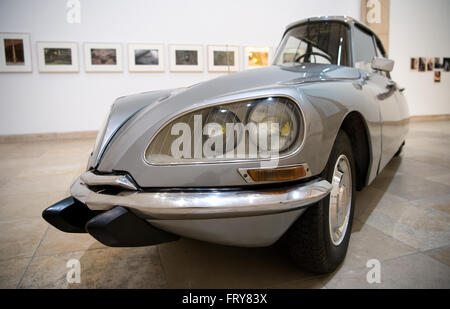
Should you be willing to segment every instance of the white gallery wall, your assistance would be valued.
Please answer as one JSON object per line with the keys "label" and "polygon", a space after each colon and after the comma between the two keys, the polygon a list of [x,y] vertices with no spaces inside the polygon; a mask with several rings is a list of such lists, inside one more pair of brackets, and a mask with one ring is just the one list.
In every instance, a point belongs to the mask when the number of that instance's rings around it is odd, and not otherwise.
{"label": "white gallery wall", "polygon": [[[81,24],[70,24],[66,22],[67,0],[0,0],[0,32],[28,32],[31,36],[33,73],[0,73],[0,135],[55,132],[67,132],[97,130],[114,99],[123,95],[152,90],[186,86],[222,75],[205,72],[201,73],[174,73],[168,71],[168,44],[188,44],[215,45],[265,46],[276,47],[287,24],[306,17],[321,15],[348,15],[360,19],[360,0],[280,0],[240,1],[192,0],[81,0]],[[449,56],[449,41],[447,32],[449,28],[448,0],[435,0],[429,1],[391,0],[391,56],[398,62],[393,76],[406,88],[412,114],[449,114],[448,73],[443,73],[441,85],[433,84],[432,73],[409,73],[409,56]],[[69,41],[78,43],[80,67],[80,73],[38,73],[36,41]],[[122,43],[124,71],[120,73],[86,73],[84,67],[83,42],[103,42]],[[164,43],[166,50],[166,73],[133,73],[128,71],[127,43]],[[406,3],[411,3],[406,11],[403,7]]]}
{"label": "white gallery wall", "polygon": [[440,57],[450,57],[450,0],[391,0],[390,17],[390,46],[389,57],[395,60],[395,64],[392,78],[402,86],[406,88],[405,95],[409,105],[411,115],[427,115],[450,114],[450,72],[441,72],[441,83],[434,83],[434,71],[420,72],[410,72],[410,57],[425,57],[429,58]]}
{"label": "white gallery wall", "polygon": [[[114,99],[123,95],[146,91],[191,85],[221,75],[208,73],[168,73],[167,44],[204,44],[223,44],[267,46],[276,47],[286,25],[304,17],[327,14],[338,14],[359,15],[359,0],[347,0],[343,1],[327,0],[306,1],[270,0],[255,1],[247,0],[220,1],[209,0],[81,0],[81,24],[70,24],[66,22],[66,0],[0,0],[0,32],[28,32],[31,36],[33,63],[33,73],[0,73],[0,135],[51,132],[63,132],[97,130]],[[78,42],[80,58],[80,73],[38,73],[36,41],[71,41]],[[83,42],[122,42],[124,71],[120,73],[85,73],[84,66]],[[129,73],[126,44],[130,42],[164,43],[166,48],[166,73]]]}

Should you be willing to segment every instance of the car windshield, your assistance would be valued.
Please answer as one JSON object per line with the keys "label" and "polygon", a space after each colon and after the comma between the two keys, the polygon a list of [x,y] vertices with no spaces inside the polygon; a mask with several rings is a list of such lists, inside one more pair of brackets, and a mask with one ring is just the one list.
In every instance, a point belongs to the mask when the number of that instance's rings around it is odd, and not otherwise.
{"label": "car windshield", "polygon": [[275,57],[274,64],[284,66],[294,66],[303,63],[317,63],[349,66],[348,43],[348,26],[340,22],[309,22],[295,27],[287,32],[282,41]]}

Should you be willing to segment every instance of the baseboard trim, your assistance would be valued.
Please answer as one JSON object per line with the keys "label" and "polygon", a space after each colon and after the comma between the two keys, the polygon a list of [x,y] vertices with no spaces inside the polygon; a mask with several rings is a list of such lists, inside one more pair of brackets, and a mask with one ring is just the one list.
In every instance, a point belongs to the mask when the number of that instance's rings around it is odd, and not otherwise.
{"label": "baseboard trim", "polygon": [[410,121],[426,121],[445,120],[449,120],[450,118],[450,114],[440,114],[436,115],[418,115],[412,116],[410,117]]}
{"label": "baseboard trim", "polygon": [[68,139],[88,139],[90,138],[95,139],[97,135],[98,131],[80,131],[78,132],[51,133],[24,134],[6,135],[0,135],[0,143],[26,142],[37,141],[65,140]]}

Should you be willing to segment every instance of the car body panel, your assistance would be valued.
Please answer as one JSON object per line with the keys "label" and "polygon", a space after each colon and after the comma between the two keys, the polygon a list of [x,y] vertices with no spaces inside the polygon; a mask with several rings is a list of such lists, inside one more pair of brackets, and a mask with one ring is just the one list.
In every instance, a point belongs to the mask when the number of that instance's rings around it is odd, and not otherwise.
{"label": "car body panel", "polygon": [[379,171],[381,171],[391,159],[398,150],[404,140],[408,130],[407,125],[409,115],[406,102],[404,100],[403,93],[399,93],[398,89],[392,88],[390,89],[386,87],[389,85],[389,79],[379,74],[372,74],[370,79],[375,88],[376,101],[379,105],[381,128],[382,128],[381,137],[382,135],[381,156],[379,162]]}
{"label": "car body panel", "polygon": [[276,242],[286,231],[291,225],[306,209],[300,209],[298,210],[261,216],[256,216],[236,218],[190,219],[192,220],[147,220],[154,226],[166,231],[194,239],[226,245],[245,247],[262,247],[269,246]]}

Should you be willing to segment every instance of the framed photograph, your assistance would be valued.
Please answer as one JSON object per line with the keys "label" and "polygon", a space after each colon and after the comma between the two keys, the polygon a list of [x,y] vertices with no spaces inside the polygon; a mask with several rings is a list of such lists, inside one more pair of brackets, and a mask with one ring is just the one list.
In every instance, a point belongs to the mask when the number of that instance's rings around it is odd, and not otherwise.
{"label": "framed photograph", "polygon": [[78,53],[78,48],[77,43],[73,42],[37,42],[38,63],[40,72],[79,72]]}
{"label": "framed photograph", "polygon": [[441,71],[436,70],[435,72],[434,70],[434,82],[436,83],[440,83],[441,81]]}
{"label": "framed photograph", "polygon": [[32,72],[31,51],[30,39],[30,35],[26,33],[0,33],[0,72]]}
{"label": "framed photograph", "polygon": [[245,47],[245,68],[248,69],[253,68],[264,67],[269,66],[270,62],[270,54],[271,48],[269,47]]}
{"label": "framed photograph", "polygon": [[434,69],[434,59],[432,58],[428,58],[427,61],[427,71],[433,71]]}
{"label": "framed photograph", "polygon": [[441,69],[442,67],[442,62],[440,57],[435,57],[434,60],[434,68],[437,69]]}
{"label": "framed photograph", "polygon": [[122,57],[122,45],[119,43],[84,43],[85,59],[85,70],[88,72],[122,72],[123,68]]}
{"label": "framed photograph", "polygon": [[209,45],[208,48],[208,72],[235,72],[239,71],[239,46],[219,45]]}
{"label": "framed photograph", "polygon": [[130,43],[128,46],[129,70],[131,72],[164,72],[164,46],[161,44],[152,44]]}
{"label": "framed photograph", "polygon": [[450,70],[450,58],[443,58],[443,63],[442,67],[445,72],[449,72]]}
{"label": "framed photograph", "polygon": [[419,57],[418,60],[418,70],[419,72],[423,72],[426,71],[426,58],[424,57]]}
{"label": "framed photograph", "polygon": [[413,71],[417,71],[418,67],[418,58],[414,57],[410,57],[410,70]]}
{"label": "framed photograph", "polygon": [[177,72],[203,72],[203,45],[169,45],[170,71]]}

